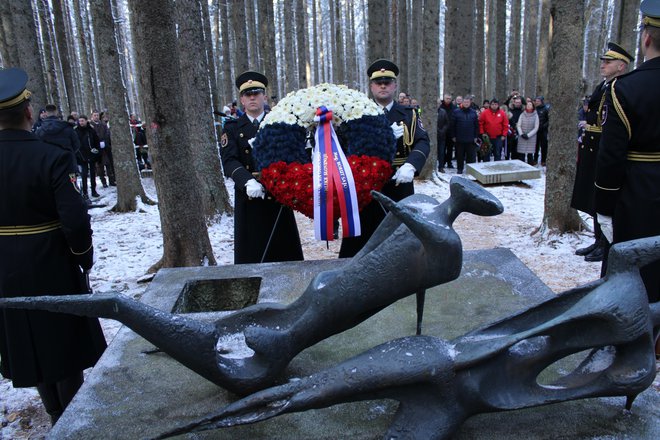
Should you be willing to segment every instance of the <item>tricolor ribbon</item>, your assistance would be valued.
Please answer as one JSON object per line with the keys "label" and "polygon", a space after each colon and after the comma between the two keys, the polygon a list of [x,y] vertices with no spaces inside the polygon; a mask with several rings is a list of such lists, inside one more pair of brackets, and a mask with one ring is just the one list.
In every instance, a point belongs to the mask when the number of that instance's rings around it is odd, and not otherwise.
{"label": "tricolor ribbon", "polygon": [[333,240],[333,207],[335,192],[337,196],[341,213],[343,237],[352,237],[361,235],[358,204],[354,178],[348,162],[338,140],[332,125],[332,111],[323,106],[317,109],[314,121],[319,122],[315,135],[315,146],[313,154],[314,228],[316,240]]}

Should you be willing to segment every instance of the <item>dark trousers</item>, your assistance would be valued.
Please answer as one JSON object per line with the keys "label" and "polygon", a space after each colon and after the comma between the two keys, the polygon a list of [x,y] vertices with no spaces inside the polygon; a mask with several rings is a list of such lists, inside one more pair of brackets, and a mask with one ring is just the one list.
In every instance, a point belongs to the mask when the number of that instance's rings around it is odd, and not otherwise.
{"label": "dark trousers", "polygon": [[[501,159],[503,143],[502,139],[499,136],[495,138],[489,138],[491,143],[491,150],[494,157],[494,161],[500,161]],[[483,161],[488,163],[490,160],[490,154],[484,156]]]}
{"label": "dark trousers", "polygon": [[463,143],[465,142],[456,142],[455,144],[457,164],[457,172],[462,173],[464,169],[464,163],[476,163],[476,155],[477,147],[474,142]]}
{"label": "dark trousers", "polygon": [[83,373],[80,372],[54,383],[43,383],[36,386],[47,413],[50,415],[53,426],[62,414],[79,389],[83,382]]}
{"label": "dark trousers", "polygon": [[437,141],[438,141],[437,153],[438,169],[444,168],[445,164],[446,143],[444,137],[438,137]]}
{"label": "dark trousers", "polygon": [[534,156],[534,162],[538,163],[539,159],[539,151],[540,149],[541,161],[544,164],[547,160],[548,140],[547,135],[548,135],[547,131],[539,131],[537,136],[536,143],[536,150]]}
{"label": "dark trousers", "polygon": [[81,167],[82,187],[82,191],[84,196],[88,195],[88,186],[87,179],[89,175],[91,190],[92,192],[96,192],[96,162],[92,161],[85,161],[78,165]]}
{"label": "dark trousers", "polygon": [[517,150],[517,138],[514,136],[509,136],[507,139],[507,143],[505,157],[506,160],[512,159],[516,159],[518,157]]}
{"label": "dark trousers", "polygon": [[114,164],[112,152],[111,147],[107,147],[101,150],[101,160],[97,163],[98,169],[98,175],[103,183],[105,183],[106,172],[107,170],[107,176],[110,184],[115,184],[116,180],[115,177]]}
{"label": "dark trousers", "polygon": [[452,166],[452,161],[454,153],[454,142],[451,138],[447,137],[445,139],[445,148],[444,161],[447,166],[451,168]]}

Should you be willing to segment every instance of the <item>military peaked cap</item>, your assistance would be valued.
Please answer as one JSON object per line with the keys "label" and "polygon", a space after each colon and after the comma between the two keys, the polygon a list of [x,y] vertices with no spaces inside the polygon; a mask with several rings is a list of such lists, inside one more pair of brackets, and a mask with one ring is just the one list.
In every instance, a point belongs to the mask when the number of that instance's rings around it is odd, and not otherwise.
{"label": "military peaked cap", "polygon": [[647,26],[660,27],[660,0],[643,0],[640,5],[640,10],[643,16],[642,23]]}
{"label": "military peaked cap", "polygon": [[25,88],[28,80],[28,76],[26,72],[19,68],[9,68],[7,69],[0,69],[0,110],[13,107],[29,99],[31,95],[30,91]]}
{"label": "military peaked cap", "polygon": [[268,85],[268,80],[265,75],[254,71],[247,71],[237,76],[235,83],[241,95],[248,92],[256,92],[258,91],[265,92],[265,90]]}
{"label": "military peaked cap", "polygon": [[390,61],[385,59],[380,59],[375,61],[371,64],[367,70],[368,75],[370,80],[395,80],[399,73],[399,69],[397,65]]}
{"label": "military peaked cap", "polygon": [[599,58],[602,60],[621,60],[627,64],[633,61],[634,57],[627,52],[627,51],[617,44],[609,41],[607,51]]}

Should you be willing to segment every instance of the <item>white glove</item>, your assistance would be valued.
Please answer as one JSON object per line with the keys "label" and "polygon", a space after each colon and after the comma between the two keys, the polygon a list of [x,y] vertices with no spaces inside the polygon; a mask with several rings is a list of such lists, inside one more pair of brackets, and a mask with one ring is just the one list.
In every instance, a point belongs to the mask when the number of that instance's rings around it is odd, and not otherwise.
{"label": "white glove", "polygon": [[100,147],[101,149],[105,148],[105,143],[104,141],[100,141]]}
{"label": "white glove", "polygon": [[416,171],[414,166],[408,163],[405,163],[398,169],[392,178],[392,180],[396,180],[397,187],[400,183],[407,183],[412,182]]}
{"label": "white glove", "polygon": [[260,198],[265,199],[265,191],[263,186],[255,179],[249,179],[245,185],[248,197],[253,198]]}
{"label": "white glove", "polygon": [[601,214],[597,214],[597,220],[601,228],[603,235],[607,238],[608,242],[613,243],[613,228],[612,217],[603,215]]}
{"label": "white glove", "polygon": [[398,125],[397,123],[392,123],[391,128],[394,135],[396,139],[398,139],[402,137],[404,133],[404,129],[402,125]]}

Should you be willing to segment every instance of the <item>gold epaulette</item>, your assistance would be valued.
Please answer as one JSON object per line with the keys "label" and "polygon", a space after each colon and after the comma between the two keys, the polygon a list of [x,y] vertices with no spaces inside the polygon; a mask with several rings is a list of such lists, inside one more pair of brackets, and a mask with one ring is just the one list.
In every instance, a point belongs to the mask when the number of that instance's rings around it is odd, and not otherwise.
{"label": "gold epaulette", "polygon": [[407,159],[407,157],[403,157],[405,158],[396,158],[392,161],[392,165],[395,167],[399,167],[406,163]]}
{"label": "gold epaulette", "polygon": [[0,236],[32,235],[37,234],[53,231],[57,229],[61,228],[61,224],[59,220],[53,221],[36,225],[28,225],[6,226],[0,226]]}
{"label": "gold epaulette", "polygon": [[632,151],[627,152],[627,160],[635,162],[660,162],[660,152],[648,152]]}
{"label": "gold epaulette", "polygon": [[629,139],[632,137],[631,125],[616,94],[615,85],[618,79],[615,79],[611,86],[611,94],[615,109],[619,115],[621,119],[627,130]]}

